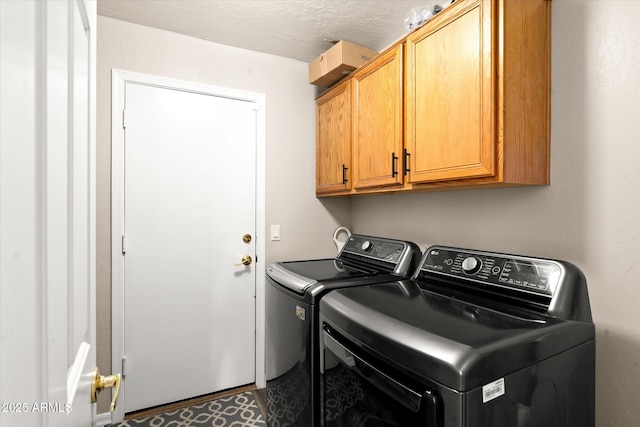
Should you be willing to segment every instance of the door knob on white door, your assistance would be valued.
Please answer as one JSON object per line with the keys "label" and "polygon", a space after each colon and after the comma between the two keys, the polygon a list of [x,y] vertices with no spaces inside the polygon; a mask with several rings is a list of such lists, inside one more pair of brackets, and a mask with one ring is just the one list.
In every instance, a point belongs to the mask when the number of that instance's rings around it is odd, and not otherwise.
{"label": "door knob on white door", "polygon": [[100,376],[98,368],[96,368],[94,377],[92,382],[91,395],[91,399],[92,403],[96,403],[98,393],[104,389],[109,388],[116,388],[110,405],[110,411],[113,412],[116,406],[121,382],[121,374],[119,374],[108,376]]}
{"label": "door knob on white door", "polygon": [[244,255],[242,258],[240,263],[235,263],[234,265],[238,266],[242,265],[247,266],[251,264],[252,262],[252,257],[248,255]]}

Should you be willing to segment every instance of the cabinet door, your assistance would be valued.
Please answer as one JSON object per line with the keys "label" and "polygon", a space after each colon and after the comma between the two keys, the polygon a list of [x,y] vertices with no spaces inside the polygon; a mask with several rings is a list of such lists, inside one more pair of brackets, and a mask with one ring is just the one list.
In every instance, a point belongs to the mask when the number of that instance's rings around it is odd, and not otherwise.
{"label": "cabinet door", "polygon": [[403,134],[402,103],[402,46],[399,45],[359,71],[352,79],[353,83],[354,166],[354,188],[359,189],[402,184],[403,180],[402,167]]}
{"label": "cabinet door", "polygon": [[492,92],[492,72],[491,1],[466,1],[464,5],[456,3],[456,13],[437,25],[427,27],[409,36],[406,42],[407,72],[405,99],[405,141],[408,152],[408,181],[414,183],[490,176],[495,174],[496,146],[493,125],[495,116]]}
{"label": "cabinet door", "polygon": [[346,81],[317,100],[316,125],[316,193],[321,194],[345,192],[350,191],[351,145],[351,81]]}

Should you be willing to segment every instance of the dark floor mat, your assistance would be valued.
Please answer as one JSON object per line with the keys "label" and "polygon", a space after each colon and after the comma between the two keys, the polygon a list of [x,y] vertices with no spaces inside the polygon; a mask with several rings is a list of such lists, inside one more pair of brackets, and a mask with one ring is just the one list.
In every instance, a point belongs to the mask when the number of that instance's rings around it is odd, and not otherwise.
{"label": "dark floor mat", "polygon": [[126,420],[118,424],[112,424],[111,427],[186,427],[195,426],[246,427],[267,426],[266,422],[255,399],[254,394],[250,391],[222,398],[208,402],[184,408],[139,419]]}

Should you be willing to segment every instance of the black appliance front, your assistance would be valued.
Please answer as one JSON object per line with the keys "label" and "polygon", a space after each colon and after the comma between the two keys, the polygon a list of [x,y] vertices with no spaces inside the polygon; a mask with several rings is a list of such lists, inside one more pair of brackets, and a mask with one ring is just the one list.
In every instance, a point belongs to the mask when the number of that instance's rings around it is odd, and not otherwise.
{"label": "black appliance front", "polygon": [[322,425],[334,427],[383,426],[440,426],[442,402],[432,388],[424,385],[407,375],[381,363],[372,354],[359,350],[346,338],[340,334],[325,321],[323,327],[321,342],[321,391]]}
{"label": "black appliance front", "polygon": [[411,275],[417,269],[421,253],[414,243],[353,234],[337,258],[283,262],[271,265],[267,270],[266,300],[267,304],[267,335],[266,356],[267,388],[258,393],[266,409],[268,426],[281,427],[287,426],[308,427],[319,425],[319,383],[317,379],[319,370],[318,347],[318,303],[329,290],[386,282]]}
{"label": "black appliance front", "polygon": [[561,262],[433,246],[426,252],[420,269],[412,279],[332,292],[320,302],[320,337],[322,422],[324,426],[503,427],[593,427],[595,398],[595,337],[584,277],[573,265]]}

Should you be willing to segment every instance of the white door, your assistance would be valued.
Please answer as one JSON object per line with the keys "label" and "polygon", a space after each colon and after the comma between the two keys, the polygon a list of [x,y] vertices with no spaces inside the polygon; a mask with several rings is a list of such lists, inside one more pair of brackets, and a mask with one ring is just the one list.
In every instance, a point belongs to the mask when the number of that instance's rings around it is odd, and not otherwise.
{"label": "white door", "polygon": [[125,411],[129,412],[255,382],[255,305],[256,153],[257,107],[254,102],[146,84],[125,83],[124,168],[124,354],[126,361],[124,388]]}
{"label": "white door", "polygon": [[95,38],[96,6],[92,1],[2,1],[0,5],[0,123],[0,405],[0,426],[18,426],[88,427],[94,423],[95,407],[89,398],[95,364],[95,242]]}

